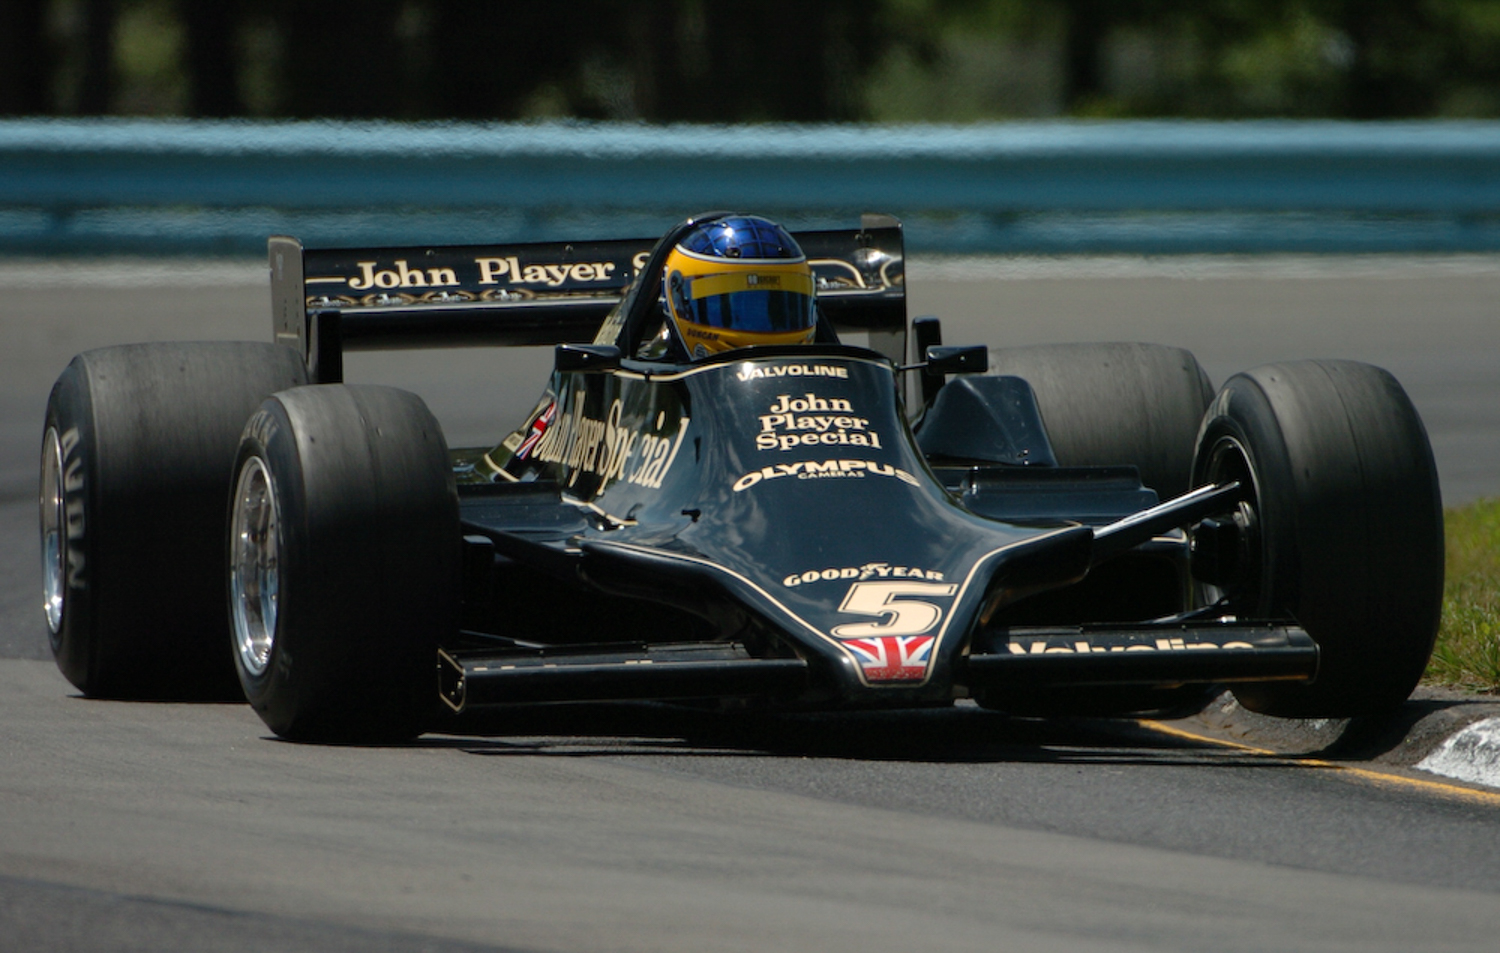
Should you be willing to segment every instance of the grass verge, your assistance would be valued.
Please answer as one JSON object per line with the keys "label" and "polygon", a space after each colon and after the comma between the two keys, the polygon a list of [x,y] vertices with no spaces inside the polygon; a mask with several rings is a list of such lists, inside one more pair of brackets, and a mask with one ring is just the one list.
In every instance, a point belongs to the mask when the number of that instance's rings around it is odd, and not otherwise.
{"label": "grass verge", "polygon": [[1425,675],[1425,682],[1488,692],[1500,692],[1500,499],[1489,499],[1445,511],[1446,551],[1446,578],[1441,625],[1434,653]]}

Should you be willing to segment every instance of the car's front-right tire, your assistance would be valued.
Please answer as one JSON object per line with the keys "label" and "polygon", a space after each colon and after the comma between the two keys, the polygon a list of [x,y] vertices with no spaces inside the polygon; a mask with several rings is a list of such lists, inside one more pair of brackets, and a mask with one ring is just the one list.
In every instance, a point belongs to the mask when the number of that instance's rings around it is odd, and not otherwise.
{"label": "car's front-right tire", "polygon": [[286,739],[340,743],[385,743],[409,739],[423,731],[437,704],[437,647],[458,629],[460,532],[456,491],[441,427],[417,395],[387,387],[327,385],[292,389],[269,398],[245,425],[236,465],[229,534],[229,590],[235,662],[246,698],[272,731]]}

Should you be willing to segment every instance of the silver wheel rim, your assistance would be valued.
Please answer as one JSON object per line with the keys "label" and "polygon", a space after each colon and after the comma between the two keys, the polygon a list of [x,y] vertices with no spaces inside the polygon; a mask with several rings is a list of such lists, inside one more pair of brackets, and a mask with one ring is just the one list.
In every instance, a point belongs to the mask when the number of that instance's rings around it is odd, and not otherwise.
{"label": "silver wheel rim", "polygon": [[244,670],[252,676],[261,676],[268,668],[275,640],[279,591],[279,517],[274,490],[264,460],[252,455],[241,469],[235,492],[231,529],[230,591],[235,644],[239,661]]}
{"label": "silver wheel rim", "polygon": [[55,636],[60,632],[64,607],[66,588],[66,545],[65,541],[66,521],[62,455],[60,440],[56,428],[49,427],[44,438],[40,492],[40,520],[43,569],[44,609],[50,633]]}
{"label": "silver wheel rim", "polygon": [[[1205,477],[1208,484],[1218,484],[1228,479],[1240,480],[1243,488],[1249,491],[1248,509],[1243,502],[1240,508],[1245,514],[1247,523],[1257,523],[1260,506],[1260,495],[1257,474],[1248,451],[1240,440],[1230,435],[1221,435],[1211,449]],[[1259,553],[1258,563],[1254,571],[1253,590],[1256,602],[1260,603],[1262,588],[1265,584],[1263,576],[1265,558],[1263,551]],[[1215,586],[1204,586],[1205,600],[1211,603],[1231,594]]]}

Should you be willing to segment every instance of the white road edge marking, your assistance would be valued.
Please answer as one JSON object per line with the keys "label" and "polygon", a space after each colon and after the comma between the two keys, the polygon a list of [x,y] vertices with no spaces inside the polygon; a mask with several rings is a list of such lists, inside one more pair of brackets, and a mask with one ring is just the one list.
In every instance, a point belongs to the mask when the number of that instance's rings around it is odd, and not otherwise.
{"label": "white road edge marking", "polygon": [[1437,748],[1414,766],[1418,769],[1454,779],[1496,788],[1500,788],[1500,717],[1493,717],[1473,723],[1447,739]]}

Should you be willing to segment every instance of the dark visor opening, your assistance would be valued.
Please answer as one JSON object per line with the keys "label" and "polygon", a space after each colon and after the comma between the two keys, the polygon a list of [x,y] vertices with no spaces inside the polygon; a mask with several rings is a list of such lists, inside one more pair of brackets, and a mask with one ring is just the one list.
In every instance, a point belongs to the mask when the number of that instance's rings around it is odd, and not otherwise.
{"label": "dark visor opening", "polygon": [[813,298],[797,292],[767,290],[746,290],[722,295],[711,295],[688,302],[689,320],[701,325],[732,330],[767,333],[800,331],[812,327],[814,322]]}

